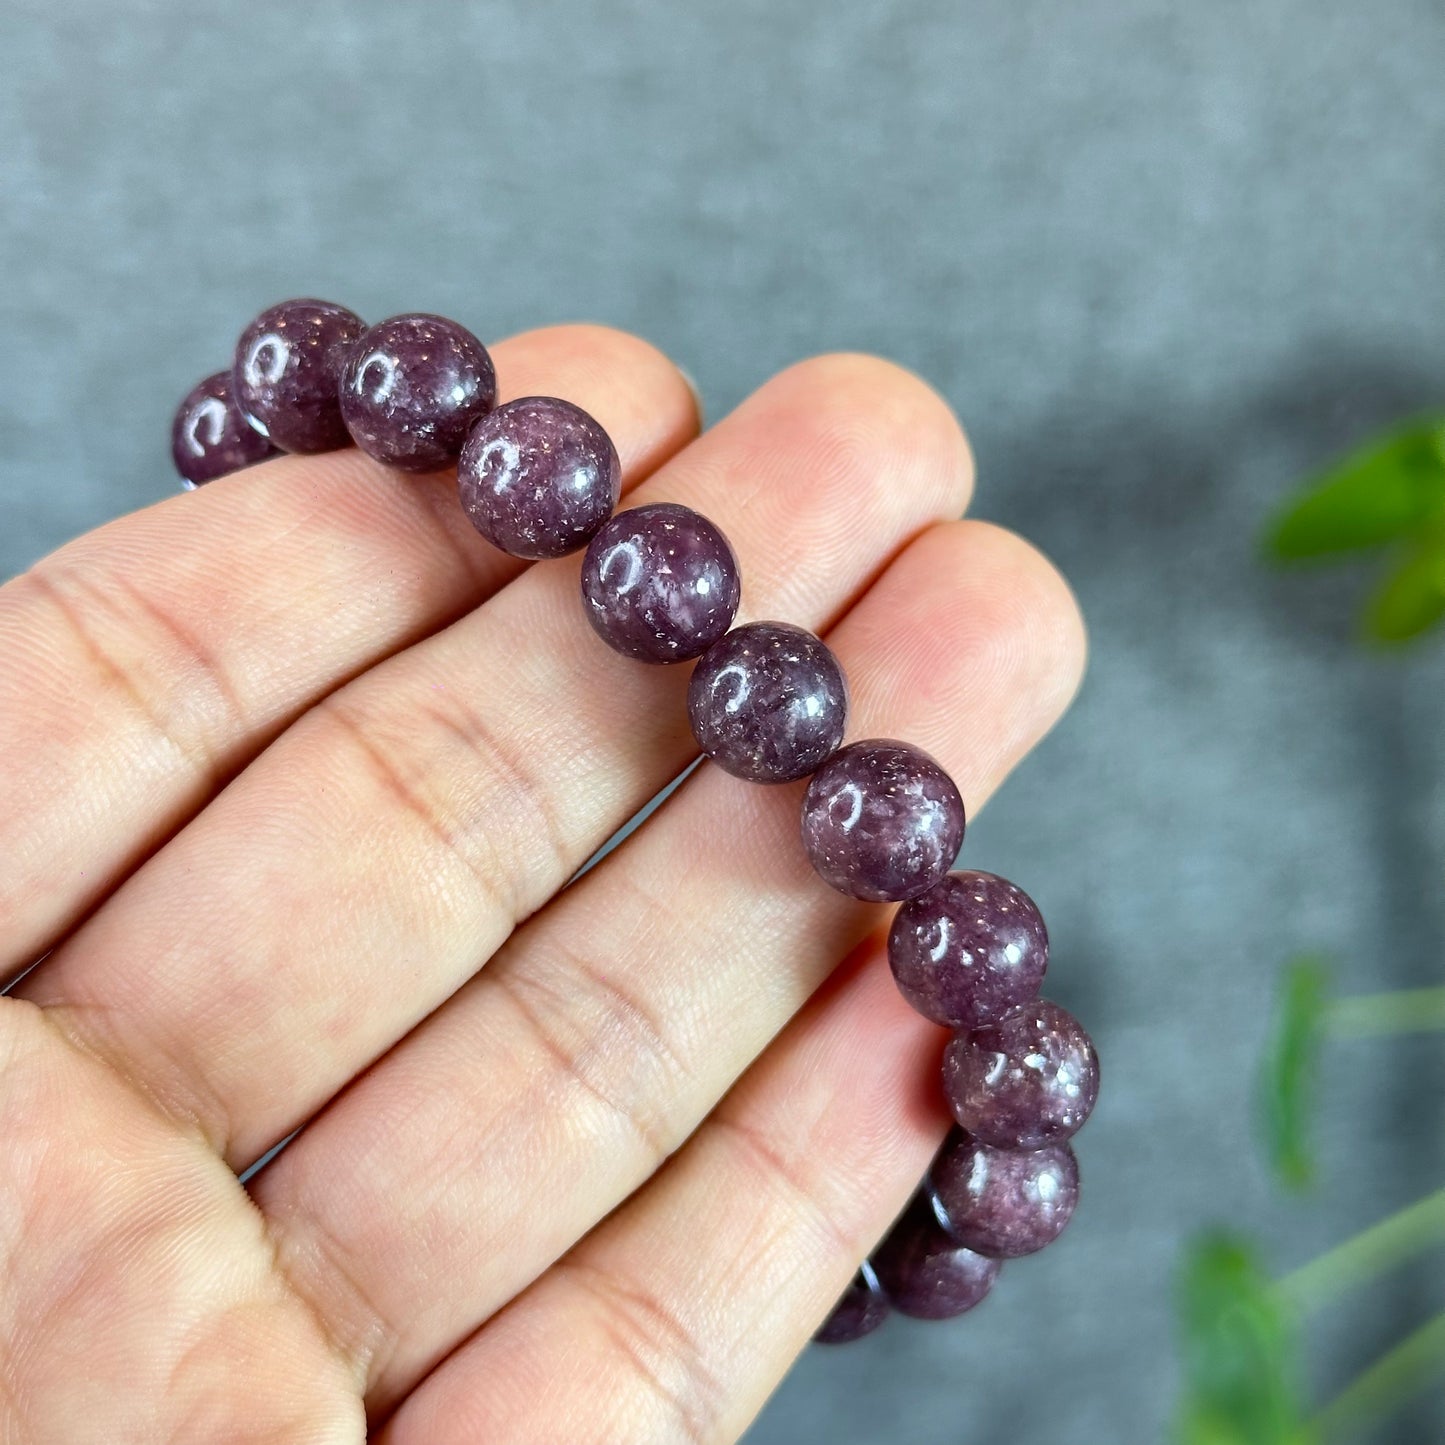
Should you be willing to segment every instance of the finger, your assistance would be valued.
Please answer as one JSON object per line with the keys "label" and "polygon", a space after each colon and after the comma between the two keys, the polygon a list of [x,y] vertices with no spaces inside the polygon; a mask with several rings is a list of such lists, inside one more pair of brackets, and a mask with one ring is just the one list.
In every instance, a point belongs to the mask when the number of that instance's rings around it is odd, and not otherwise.
{"label": "finger", "polygon": [[[822,886],[798,843],[799,787],[759,788],[704,767],[640,832],[515,935],[481,975],[322,1114],[253,1185],[289,1274],[357,1364],[375,1412],[383,1412],[462,1337],[541,1272],[670,1154],[836,964],[883,916]],[[941,524],[910,545],[829,637],[853,684],[853,732],[912,738],[946,762],[975,809],[1061,712],[1077,683],[1084,647],[1074,603],[1052,567],[1017,537],[981,523]]]}
{"label": "finger", "polygon": [[[37,957],[202,805],[294,716],[346,678],[457,617],[518,572],[520,565],[483,543],[456,505],[454,473],[408,478],[351,449],[318,457],[282,458],[118,520],[64,547],[0,591],[0,858],[0,977]],[[506,394],[558,392],[594,412],[616,439],[629,484],[646,476],[696,434],[697,411],[687,384],[667,358],[634,337],[596,327],[572,326],[529,333],[498,345],[495,362]]]}
{"label": "finger", "polygon": [[[450,994],[630,816],[694,755],[682,700],[686,670],[639,666],[601,647],[580,613],[577,559],[529,570],[476,612],[378,667],[314,708],[23,985],[27,997],[58,1008],[61,1025],[112,1062],[174,1117],[201,1128],[235,1165],[244,1165],[293,1127]],[[933,393],[896,367],[862,358],[827,358],[787,371],[669,464],[637,494],[695,504],[728,531],[743,563],[749,607],[819,626],[844,607],[897,546],[936,516],[957,513],[968,491],[969,457],[956,421]]]}
{"label": "finger", "polygon": [[658,1178],[430,1376],[381,1433],[381,1445],[461,1445],[462,1441],[565,1440],[571,1445],[627,1441],[689,1445],[737,1440],[916,1185],[949,1125],[937,1085],[944,1032],[910,1011],[893,986],[880,940],[874,942],[808,1007]]}

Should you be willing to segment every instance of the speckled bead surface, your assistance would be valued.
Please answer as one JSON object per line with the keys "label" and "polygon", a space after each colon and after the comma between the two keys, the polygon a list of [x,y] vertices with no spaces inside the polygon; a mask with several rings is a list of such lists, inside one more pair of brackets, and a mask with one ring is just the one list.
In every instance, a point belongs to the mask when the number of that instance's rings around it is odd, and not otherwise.
{"label": "speckled bead surface", "polygon": [[929,1194],[919,1193],[872,1256],[875,1271],[889,1301],[899,1312],[915,1318],[932,1320],[952,1318],[977,1306],[989,1293],[1000,1271],[1000,1264],[961,1245],[951,1238],[937,1217]]}
{"label": "speckled bead surface", "polygon": [[940,1024],[969,1029],[993,1022],[1037,996],[1048,965],[1048,938],[1042,917],[1030,898],[1014,884],[987,872],[967,871],[950,874],[928,892],[906,903],[895,916],[888,942],[889,962],[901,992],[920,1013]]}
{"label": "speckled bead surface", "polygon": [[755,783],[795,781],[811,773],[840,745],[847,714],[847,689],[843,673],[831,650],[814,634],[785,622],[754,622],[735,628],[713,645],[700,659],[689,682],[688,711],[693,733],[702,751],[727,772]]}
{"label": "speckled bead surface", "polygon": [[502,551],[529,560],[555,559],[585,546],[611,516],[621,489],[621,464],[614,445],[602,426],[583,409],[558,398],[525,396],[498,407],[471,427],[457,466],[460,494],[465,512],[479,532]]}
{"label": "speckled bead surface", "polygon": [[279,448],[292,453],[318,453],[346,446],[351,441],[341,414],[338,388],[350,345],[365,328],[360,316],[339,305],[305,297],[282,302],[261,313],[243,332],[237,346],[232,373],[235,402]]}
{"label": "speckled bead surface", "polygon": [[496,398],[496,376],[489,352],[471,332],[452,320],[428,313],[408,313],[387,318],[364,331],[349,348],[339,387],[341,412],[349,434],[360,448],[385,465],[414,473],[443,469],[455,463],[471,426],[493,408]]}
{"label": "speckled bead surface", "polygon": [[1073,1215],[1079,1196],[1079,1175],[1076,1157],[1067,1142],[1034,1150],[1004,1150],[985,1144],[960,1130],[953,1131],[931,1168],[930,1177],[936,1211],[954,1240],[983,1255],[1003,1259],[1025,1256],[1042,1249],[1058,1237]]}
{"label": "speckled bead surface", "polygon": [[626,656],[653,664],[673,663],[699,656],[721,637],[732,623],[740,599],[740,576],[736,558],[721,531],[705,517],[679,504],[659,503],[629,509],[614,516],[594,536],[584,557],[581,585],[585,613],[594,630],[611,647]]}
{"label": "speckled bead surface", "polygon": [[269,439],[251,425],[247,417],[234,402],[230,371],[221,371],[202,380],[184,397],[173,419],[171,441],[173,462],[186,488],[192,489],[266,459],[278,452]]}
{"label": "speckled bead surface", "polygon": [[1088,1034],[1070,1013],[1050,1001],[1040,1000],[1013,1013],[1000,1022],[969,1033],[958,1033],[945,1048],[943,1072],[944,1090],[957,1123],[981,1141],[1002,1148],[1036,1149],[1069,1139],[1090,1116],[1099,1092],[1098,1058]]}
{"label": "speckled bead surface", "polygon": [[871,1263],[866,1260],[814,1337],[815,1342],[825,1344],[847,1343],[868,1335],[883,1324],[890,1312],[890,1306]]}
{"label": "speckled bead surface", "polygon": [[841,892],[860,899],[878,902],[914,898],[934,886],[951,869],[965,832],[965,809],[957,787],[936,761],[911,744],[875,738],[854,743],[836,752],[816,773],[806,791],[802,811],[802,837],[807,854],[823,880]]}

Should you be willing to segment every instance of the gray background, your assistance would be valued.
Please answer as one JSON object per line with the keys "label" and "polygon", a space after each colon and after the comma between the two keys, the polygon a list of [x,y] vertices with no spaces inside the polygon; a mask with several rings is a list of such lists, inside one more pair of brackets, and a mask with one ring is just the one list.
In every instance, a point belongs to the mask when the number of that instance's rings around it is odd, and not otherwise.
{"label": "gray background", "polygon": [[[1160,1435],[1175,1391],[1168,1284],[1182,1235],[1210,1218],[1258,1227],[1285,1269],[1442,1178],[1435,1043],[1336,1045],[1326,1073],[1325,1187],[1304,1204],[1274,1198],[1248,1137],[1249,1092],[1276,965],[1300,945],[1331,949],[1347,988],[1424,983],[1439,976],[1442,670],[1438,643],[1402,659],[1366,655],[1349,641],[1363,573],[1268,577],[1252,550],[1260,518],[1299,475],[1380,425],[1441,398],[1445,11],[1426,0],[1048,4],[902,0],[846,7],[779,0],[461,3],[4,4],[0,6],[0,433],[0,573],[173,485],[163,450],[171,405],[254,310],[287,293],[331,294],[374,316],[413,306],[454,313],[488,336],[556,319],[595,318],[647,333],[696,374],[714,415],[797,356],[837,347],[876,349],[915,367],[949,395],[970,428],[982,468],[978,512],[1026,531],[1075,582],[1093,631],[1094,668],[1074,715],[1002,794],[972,836],[971,858],[1022,879],[1042,902],[1056,940],[1054,993],[1090,1022],[1105,1058],[1106,1092],[1082,1144],[1087,1199],[1064,1245],[1010,1272],[983,1312],[947,1328],[896,1324],[865,1346],[806,1357],[751,1435],[755,1443],[1145,1441]],[[1442,1301],[1434,1259],[1333,1309],[1312,1337],[1311,1374],[1327,1390]],[[1396,1442],[1439,1438],[1438,1409],[1428,1401],[1384,1434]]]}

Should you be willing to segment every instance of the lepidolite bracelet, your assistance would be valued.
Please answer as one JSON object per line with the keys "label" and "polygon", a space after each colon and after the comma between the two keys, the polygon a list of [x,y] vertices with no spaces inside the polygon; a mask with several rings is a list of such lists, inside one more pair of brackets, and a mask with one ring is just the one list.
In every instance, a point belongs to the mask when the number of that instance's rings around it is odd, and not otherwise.
{"label": "lepidolite bracelet", "polygon": [[872,738],[844,745],[847,685],[837,658],[818,636],[784,621],[734,625],[741,575],[729,542],[713,523],[685,506],[658,502],[615,513],[621,482],[619,456],[603,428],[582,409],[554,397],[525,397],[497,407],[495,369],[483,344],[457,323],[425,313],[393,317],[369,328],[344,306],[298,298],[263,311],[241,334],[231,368],[204,380],[185,398],[173,424],[173,459],[187,487],[198,486],[282,451],[316,453],[355,443],[381,462],[413,472],[457,467],[461,504],[478,531],[496,547],[528,561],[556,558],[586,547],[580,586],[585,617],[604,642],[626,657],[659,665],[697,659],[686,698],[690,723],[701,752],[729,773],[756,783],[781,783],[811,776],[802,804],[801,839],[812,866],[830,887],[864,901],[902,903],[889,930],[888,957],[900,990],[918,1012],[953,1031],[944,1053],[942,1087],[957,1122],[918,1193],[820,1328],[817,1340],[838,1343],[870,1333],[892,1309],[927,1320],[960,1315],[987,1296],[1004,1260],[1033,1253],[1057,1238],[1075,1209],[1080,1178],[1069,1140],[1089,1116],[1098,1092],[1098,1061],[1090,1039],[1070,1013],[1038,996],[1048,962],[1048,936],[1035,904],[1015,885],[985,872],[951,872],[965,832],[965,806],[956,785],[934,759],[906,742]]}

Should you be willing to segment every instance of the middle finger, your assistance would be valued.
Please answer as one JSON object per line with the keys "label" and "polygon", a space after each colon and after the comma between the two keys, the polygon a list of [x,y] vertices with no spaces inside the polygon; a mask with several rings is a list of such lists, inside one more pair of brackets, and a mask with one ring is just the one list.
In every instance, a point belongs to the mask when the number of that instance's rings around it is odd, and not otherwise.
{"label": "middle finger", "polygon": [[[479,610],[357,679],[299,721],[206,811],[144,867],[22,987],[87,1049],[109,1060],[168,1113],[203,1132],[233,1166],[242,1167],[297,1124],[455,990],[642,803],[694,755],[681,700],[687,671],[627,663],[599,644],[580,613],[576,561],[530,569]],[[899,546],[932,519],[960,512],[972,478],[967,446],[950,412],[916,377],[866,357],[830,357],[781,374],[639,489],[635,500],[679,500],[709,515],[731,536],[744,570],[744,609],[819,628],[837,616]]]}

